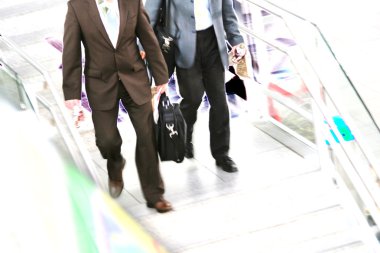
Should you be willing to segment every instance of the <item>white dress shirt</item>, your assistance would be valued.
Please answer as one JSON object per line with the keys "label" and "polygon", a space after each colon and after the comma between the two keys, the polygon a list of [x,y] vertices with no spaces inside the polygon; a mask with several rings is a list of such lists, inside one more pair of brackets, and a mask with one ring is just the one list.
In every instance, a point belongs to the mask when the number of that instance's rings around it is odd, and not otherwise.
{"label": "white dress shirt", "polygon": [[118,5],[118,0],[113,0],[111,4],[105,0],[96,0],[97,5],[100,15],[102,21],[106,31],[114,47],[116,48],[118,38],[119,34],[120,20],[120,15]]}
{"label": "white dress shirt", "polygon": [[197,31],[204,30],[212,26],[212,20],[210,11],[210,7],[209,0],[194,0],[194,13],[196,28]]}

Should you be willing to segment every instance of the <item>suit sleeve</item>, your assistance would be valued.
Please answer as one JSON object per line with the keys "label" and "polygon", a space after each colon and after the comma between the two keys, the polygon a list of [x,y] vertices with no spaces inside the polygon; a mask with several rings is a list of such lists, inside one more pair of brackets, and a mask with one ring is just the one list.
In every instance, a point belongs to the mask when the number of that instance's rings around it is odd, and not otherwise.
{"label": "suit sleeve", "polygon": [[240,33],[238,25],[238,20],[234,9],[233,6],[232,0],[222,0],[223,22],[228,42],[233,46],[237,45],[244,42],[244,40],[241,34]]}
{"label": "suit sleeve", "polygon": [[153,29],[150,24],[148,15],[141,1],[140,0],[140,5],[138,15],[138,19],[136,29],[136,34],[146,53],[146,58],[150,66],[151,71],[156,84],[159,85],[167,83],[169,78],[166,63],[163,56]]}
{"label": "suit sleeve", "polygon": [[81,35],[81,30],[73,7],[70,1],[68,3],[68,8],[64,25],[63,48],[62,60],[63,74],[63,81],[62,85],[64,97],[65,100],[76,99],[81,99],[82,77]]}

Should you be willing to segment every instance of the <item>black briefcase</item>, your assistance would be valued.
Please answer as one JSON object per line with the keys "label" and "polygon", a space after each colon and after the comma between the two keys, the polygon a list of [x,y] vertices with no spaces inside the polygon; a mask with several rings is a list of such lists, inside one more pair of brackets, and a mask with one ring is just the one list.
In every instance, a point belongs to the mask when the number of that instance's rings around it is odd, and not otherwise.
{"label": "black briefcase", "polygon": [[164,93],[160,95],[158,107],[158,118],[156,128],[158,151],[161,161],[174,161],[178,163],[183,162],[185,154],[186,128],[186,123],[180,110],[178,103],[171,103],[168,96]]}

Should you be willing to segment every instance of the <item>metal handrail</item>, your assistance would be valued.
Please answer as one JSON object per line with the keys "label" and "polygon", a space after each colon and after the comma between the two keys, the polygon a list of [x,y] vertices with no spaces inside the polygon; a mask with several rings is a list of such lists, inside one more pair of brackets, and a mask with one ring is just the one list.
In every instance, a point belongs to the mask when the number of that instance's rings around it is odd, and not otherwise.
{"label": "metal handrail", "polygon": [[[296,18],[301,21],[306,22],[314,28],[317,32],[337,64],[346,79],[361,102],[364,108],[372,120],[372,122],[380,133],[380,128],[369,109],[367,107],[356,88],[351,79],[347,74],[346,70],[336,56],[330,45],[318,25],[311,21],[279,6],[269,1],[265,0],[245,0],[245,1],[255,5],[272,14],[282,19],[289,30],[293,35],[291,27],[283,16],[286,15]],[[310,64],[315,72],[313,65],[310,60],[309,60],[301,45],[301,50],[303,50],[304,57]],[[272,11],[274,7],[277,11]]]}
{"label": "metal handrail", "polygon": [[[284,15],[289,15],[298,19],[301,21],[307,22],[311,24],[313,29],[316,29],[321,37],[328,48],[335,61],[338,65],[350,85],[359,99],[365,110],[367,112],[371,122],[378,132],[380,132],[380,130],[373,117],[357,92],[352,82],[348,77],[345,72],[343,67],[336,57],[328,43],[323,35],[317,25],[293,13],[283,9],[265,0],[246,0],[246,1],[255,5],[276,16],[281,18],[285,23],[290,31],[292,30],[290,26],[286,23],[286,19],[283,18]],[[274,41],[271,41],[262,35],[261,36],[257,34],[251,29],[242,26],[238,28],[245,33],[249,35],[257,38],[274,48],[289,56],[291,60],[294,59],[287,49],[280,44]],[[377,175],[380,175],[380,170],[376,162],[374,158],[368,155],[368,150],[360,144],[357,144],[361,150],[365,155],[367,160],[372,164],[377,166],[374,166],[374,170],[376,171]],[[323,84],[319,76],[308,56],[300,46],[302,56],[311,68],[312,72],[321,84]],[[330,117],[326,117],[326,120],[330,126],[334,127],[335,124]],[[325,106],[316,99],[316,104],[321,110]],[[335,108],[339,107],[333,102],[335,101],[331,101]],[[326,89],[325,92],[330,98],[331,96]],[[300,72],[300,73],[303,78],[308,77]],[[282,15],[279,14],[275,11],[279,11]],[[305,85],[308,85],[308,82],[305,82]]]}
{"label": "metal handrail", "polygon": [[[367,106],[358,92],[355,86],[350,78],[347,74],[344,68],[336,56],[330,45],[318,25],[313,22],[285,9],[278,6],[267,0],[245,0],[248,2],[252,3],[261,8],[265,5],[265,10],[274,15],[275,15],[283,20],[286,26],[293,35],[292,28],[288,23],[285,17],[287,15],[297,19],[298,20],[303,22],[307,22],[318,34],[327,48],[334,61],[337,65],[343,75],[345,79],[348,83],[361,104],[365,112],[369,117],[370,122],[373,126],[375,131],[380,132],[380,128]],[[358,143],[359,147],[366,158],[374,167],[376,173],[380,178],[380,166],[374,157],[370,153],[369,149],[365,146]],[[303,48],[301,43],[300,48],[302,50],[303,56],[310,66],[317,77],[319,76],[313,65],[313,61],[309,60],[307,54]],[[330,102],[336,107],[334,108],[339,108],[334,101]],[[324,91],[330,96],[328,90]],[[359,136],[356,136],[356,140],[360,138]],[[345,117],[345,118],[349,119],[349,117]],[[260,4],[255,3],[259,2]],[[275,11],[272,10],[275,9]]]}
{"label": "metal handrail", "polygon": [[[362,179],[360,174],[355,171],[349,171],[350,175],[353,176],[354,184],[360,194],[361,198],[365,201],[368,208],[371,214],[374,214],[376,223],[380,225],[380,217],[377,209],[375,203],[377,202],[371,200],[372,196],[369,190]],[[239,29],[248,35],[254,37],[258,39],[289,56],[292,62],[294,55],[286,48],[285,48],[279,44],[264,37],[264,35],[255,33],[253,30],[248,28],[244,26],[240,26]],[[323,115],[325,119],[335,133],[339,133],[339,131],[332,119],[331,111],[326,107],[323,102],[318,99],[311,93],[314,101],[313,104],[314,104],[313,108],[318,109],[318,112]],[[338,157],[347,157],[347,160],[343,159],[350,166],[354,168],[355,166],[350,159],[343,146],[339,144],[338,151]],[[275,12],[269,7],[265,8],[256,3],[258,2],[262,3],[271,4],[270,2],[259,0],[245,0],[257,6],[258,6],[275,15],[280,17],[282,16]],[[339,62],[335,57],[330,48],[327,42],[323,36],[318,29],[318,31],[321,35],[328,47],[331,52],[334,59],[341,69],[343,74],[346,76],[349,83],[354,90],[356,93],[356,91],[351,81],[347,76],[342,66]],[[314,68],[311,61],[307,57],[304,51],[302,51],[302,56],[310,67],[313,72],[315,76],[320,82],[323,85],[321,81],[317,72]],[[344,143],[342,136],[338,135],[337,137],[340,141],[340,143]],[[378,246],[374,240],[369,240],[373,244],[376,249]],[[302,71],[299,73],[301,77],[306,77]],[[372,116],[369,114],[374,124],[378,128],[374,121]],[[273,99],[277,100],[279,97],[273,97],[269,94]],[[368,113],[368,110],[364,103],[362,103],[365,108]],[[291,13],[287,13],[299,18],[299,17]],[[327,91],[325,91],[327,95],[331,97]],[[314,24],[313,24],[314,28],[318,27]],[[337,107],[334,102],[334,107],[337,108]],[[304,21],[308,21],[302,18],[301,18]],[[367,160],[370,161],[367,156]]]}
{"label": "metal handrail", "polygon": [[[69,144],[69,136],[64,133],[62,126],[59,124],[57,124],[58,130],[60,134],[64,140],[67,147],[75,162],[78,166],[81,171],[88,175],[89,178],[94,181],[95,185],[102,186],[101,181],[98,177],[95,169],[94,164],[88,152],[80,138],[79,134],[73,125],[71,120],[68,116],[66,110],[54,86],[50,76],[42,66],[27,55],[25,52],[9,39],[4,36],[5,35],[0,34],[0,39],[3,41],[29,64],[42,75],[45,81],[48,88],[51,92],[54,99],[57,103],[58,108],[71,135],[78,149],[76,150]],[[58,115],[53,109],[50,103],[40,96],[36,95],[36,97],[41,104],[43,104],[45,108],[47,108],[52,115],[54,120],[57,122]],[[80,158],[80,156],[83,160],[83,163]],[[79,156],[77,151],[78,151],[79,149]]]}

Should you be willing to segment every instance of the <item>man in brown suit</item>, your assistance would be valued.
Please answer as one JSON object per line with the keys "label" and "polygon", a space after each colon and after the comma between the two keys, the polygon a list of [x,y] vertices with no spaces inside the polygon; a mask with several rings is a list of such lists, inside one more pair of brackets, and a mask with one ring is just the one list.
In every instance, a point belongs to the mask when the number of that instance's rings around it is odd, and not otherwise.
{"label": "man in brown suit", "polygon": [[120,99],[127,110],[137,136],[135,159],[143,194],[147,202],[147,206],[155,209],[159,212],[166,212],[172,210],[171,204],[163,198],[164,186],[160,172],[155,140],[153,115],[151,103],[151,89],[146,67],[140,55],[137,40],[142,44],[156,84],[163,92],[167,89],[168,76],[165,62],[141,0],[70,0],[64,25],[63,70],[63,91],[66,106],[70,109],[80,104],[82,67],[81,44],[85,50],[85,64],[84,68],[85,86],[89,103],[91,107],[96,139],[96,144],[102,155],[107,161],[107,167],[109,179],[109,192],[112,197],[118,197],[121,193],[124,185],[122,176],[125,160],[121,154],[122,139],[117,127],[117,119]]}

